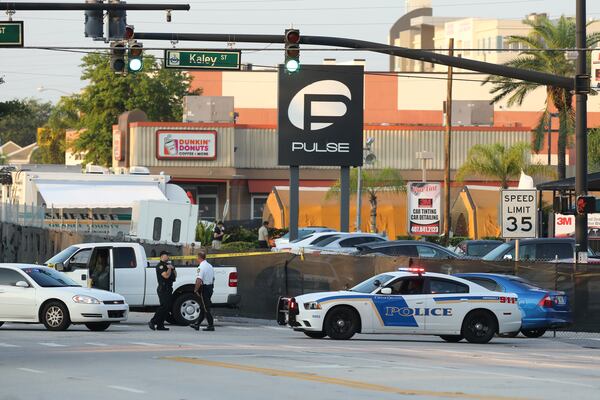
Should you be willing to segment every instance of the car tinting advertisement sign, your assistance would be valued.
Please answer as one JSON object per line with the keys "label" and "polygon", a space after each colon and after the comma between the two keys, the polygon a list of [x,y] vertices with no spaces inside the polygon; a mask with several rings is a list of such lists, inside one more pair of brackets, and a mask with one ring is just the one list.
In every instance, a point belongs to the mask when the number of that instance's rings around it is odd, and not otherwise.
{"label": "car tinting advertisement sign", "polygon": [[441,184],[433,182],[408,182],[408,234],[418,236],[441,235]]}
{"label": "car tinting advertisement sign", "polygon": [[158,160],[172,160],[185,159],[189,160],[198,159],[205,159],[212,160],[216,159],[217,149],[217,131],[191,131],[169,130],[160,130],[156,132],[156,155]]}
{"label": "car tinting advertisement sign", "polygon": [[286,72],[280,65],[278,85],[278,155],[279,165],[356,166],[363,164],[363,84],[364,66],[302,65],[299,71],[291,74]]}

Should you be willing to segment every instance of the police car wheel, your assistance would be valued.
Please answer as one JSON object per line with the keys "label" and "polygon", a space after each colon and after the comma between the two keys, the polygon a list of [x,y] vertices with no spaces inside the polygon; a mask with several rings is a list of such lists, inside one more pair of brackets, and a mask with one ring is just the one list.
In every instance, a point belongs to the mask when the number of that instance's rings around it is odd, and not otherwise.
{"label": "police car wheel", "polygon": [[42,321],[46,329],[54,331],[64,331],[69,327],[71,323],[70,318],[67,307],[62,303],[57,301],[53,301],[45,305],[43,310],[41,316]]}
{"label": "police car wheel", "polygon": [[488,343],[494,336],[497,330],[497,323],[494,317],[488,311],[476,310],[468,314],[463,321],[462,334],[468,342],[480,344]]}
{"label": "police car wheel", "polygon": [[331,310],[327,315],[324,324],[324,331],[331,339],[338,340],[346,340],[351,338],[358,331],[359,323],[359,317],[354,309],[346,306],[339,306]]}
{"label": "police car wheel", "polygon": [[463,338],[463,336],[459,335],[440,335],[440,338],[447,342],[454,343],[460,342]]}
{"label": "police car wheel", "polygon": [[309,337],[315,339],[321,339],[326,337],[328,335],[323,331],[318,332],[316,331],[304,331],[304,334]]}
{"label": "police car wheel", "polygon": [[506,338],[513,338],[518,336],[519,332],[520,331],[516,331],[516,332],[503,333],[498,335],[499,337]]}
{"label": "police car wheel", "polygon": [[96,322],[92,323],[86,323],[85,326],[91,331],[104,331],[110,327],[111,323],[109,322]]}
{"label": "police car wheel", "polygon": [[531,330],[523,330],[520,332],[524,334],[523,335],[529,338],[538,338],[542,336],[546,333],[547,330],[545,329],[533,329]]}
{"label": "police car wheel", "polygon": [[182,326],[186,326],[197,321],[200,314],[200,305],[198,297],[190,292],[179,295],[175,300],[173,306],[172,315],[175,323]]}

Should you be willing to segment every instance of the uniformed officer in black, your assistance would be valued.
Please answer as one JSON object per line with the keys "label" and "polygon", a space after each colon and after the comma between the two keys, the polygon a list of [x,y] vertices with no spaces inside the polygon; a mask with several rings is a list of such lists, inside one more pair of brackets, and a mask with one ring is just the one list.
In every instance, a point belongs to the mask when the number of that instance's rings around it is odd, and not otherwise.
{"label": "uniformed officer in black", "polygon": [[172,300],[173,282],[175,282],[177,274],[175,268],[169,260],[169,253],[163,250],[160,254],[160,261],[156,267],[156,272],[158,285],[157,289],[160,305],[153,318],[149,321],[148,326],[153,330],[170,330],[164,326],[164,322],[168,316],[172,306]]}

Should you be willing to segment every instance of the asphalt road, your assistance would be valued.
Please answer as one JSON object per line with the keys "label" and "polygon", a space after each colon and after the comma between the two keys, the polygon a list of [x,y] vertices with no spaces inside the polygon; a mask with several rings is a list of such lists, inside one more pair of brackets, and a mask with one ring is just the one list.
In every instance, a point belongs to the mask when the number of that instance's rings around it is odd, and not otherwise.
{"label": "asphalt road", "polygon": [[49,332],[37,325],[5,324],[0,330],[0,399],[112,399],[258,399],[396,399],[400,398],[421,399],[598,399],[600,391],[600,338],[592,337],[581,338],[562,335],[560,339],[495,339],[489,345],[451,344],[431,336],[359,335],[350,341],[314,340],[266,321],[223,319],[218,322],[216,332],[197,332],[188,327],[172,327],[170,332],[151,331],[143,324],[149,316],[134,313],[127,323],[113,326],[106,332],[94,333],[76,325],[66,332]]}

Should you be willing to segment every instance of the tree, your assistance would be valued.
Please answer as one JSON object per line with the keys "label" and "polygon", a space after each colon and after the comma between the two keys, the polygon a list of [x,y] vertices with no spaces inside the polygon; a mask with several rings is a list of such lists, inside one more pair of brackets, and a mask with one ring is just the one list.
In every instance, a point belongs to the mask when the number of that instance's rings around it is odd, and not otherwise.
{"label": "tree", "polygon": [[79,116],[76,101],[74,97],[63,96],[52,111],[46,124],[37,130],[37,143],[39,148],[32,155],[32,162],[44,164],[64,164],[65,160],[65,149],[66,145],[65,140],[66,130],[71,128],[79,123]]}
{"label": "tree", "polygon": [[89,80],[89,85],[78,94],[71,97],[80,115],[78,123],[70,128],[80,129],[82,133],[74,144],[74,150],[86,153],[84,162],[109,166],[112,159],[112,125],[116,124],[121,113],[138,108],[145,112],[151,121],[172,121],[181,120],[183,111],[182,105],[183,97],[188,94],[199,94],[199,92],[189,93],[190,77],[183,72],[163,69],[153,56],[144,56],[144,72],[124,76],[114,73],[110,68],[108,55],[104,53],[92,53],[83,57],[81,80]]}
{"label": "tree", "polygon": [[45,124],[53,107],[51,103],[47,102],[42,102],[36,99],[25,99],[23,100],[15,100],[4,103],[0,108],[2,115],[0,115],[0,142],[4,143],[8,141],[12,141],[21,146],[27,146],[36,141],[36,136],[37,128]]}
{"label": "tree", "polygon": [[526,143],[517,143],[509,147],[499,143],[487,145],[476,145],[471,148],[464,163],[457,172],[456,177],[457,181],[463,181],[466,177],[477,176],[490,178],[499,181],[502,188],[504,189],[508,188],[508,181],[512,179],[517,179],[520,175],[521,171],[529,175],[541,175],[552,176],[556,174],[551,166],[531,163],[531,146]]}
{"label": "tree", "polygon": [[[377,232],[377,225],[376,221],[378,200],[377,196],[380,191],[389,191],[398,193],[406,191],[405,183],[398,170],[389,168],[379,170],[371,169],[366,170],[362,169],[361,179],[362,181],[362,188],[361,193],[367,193],[369,201],[371,207],[370,212],[370,232]],[[351,170],[350,179],[350,191],[356,193],[358,188],[358,168]],[[340,190],[340,181],[338,180],[331,188],[328,193],[328,196],[335,195],[339,196]]]}
{"label": "tree", "polygon": [[[564,76],[574,76],[576,68],[574,62],[566,58],[564,51],[550,51],[554,49],[576,48],[576,27],[574,18],[562,16],[556,21],[552,21],[544,16],[539,16],[532,20],[527,19],[522,22],[532,28],[527,36],[509,36],[506,43],[510,46],[518,46],[524,49],[518,57],[505,64],[509,66]],[[537,125],[534,129],[534,150],[539,151],[542,145],[547,126],[550,121],[549,115],[553,106],[558,111],[559,117],[558,164],[557,170],[559,179],[564,179],[566,172],[566,150],[569,136],[573,131],[574,124],[573,101],[573,95],[569,90],[550,86],[546,86],[546,103]],[[507,99],[507,106],[521,105],[527,95],[542,85],[498,76],[489,76],[485,82],[493,83],[493,87],[490,92],[494,94],[493,103]],[[587,45],[592,49],[600,40],[600,33],[588,34]]]}
{"label": "tree", "polygon": [[600,128],[595,128],[590,130],[589,129],[588,140],[588,164],[589,172],[600,172]]}

